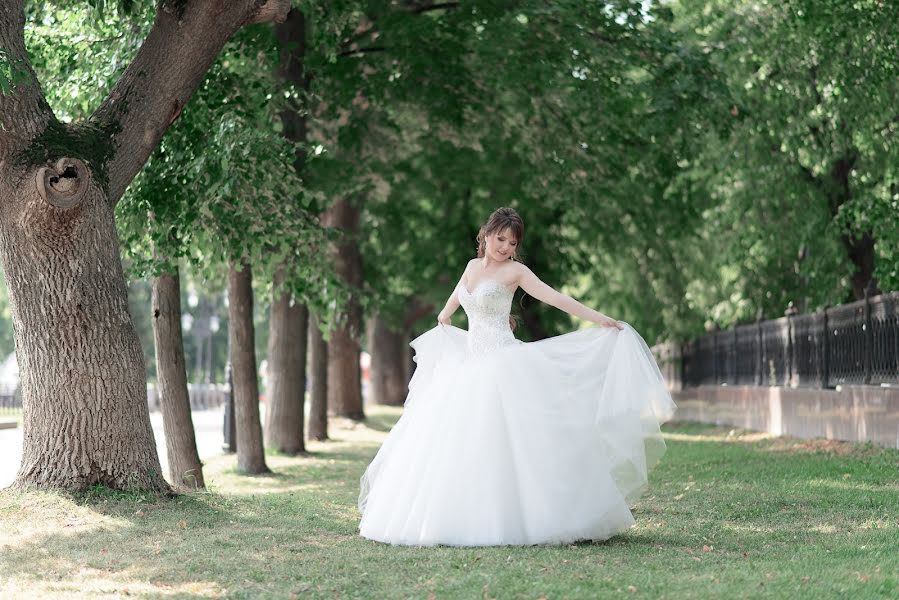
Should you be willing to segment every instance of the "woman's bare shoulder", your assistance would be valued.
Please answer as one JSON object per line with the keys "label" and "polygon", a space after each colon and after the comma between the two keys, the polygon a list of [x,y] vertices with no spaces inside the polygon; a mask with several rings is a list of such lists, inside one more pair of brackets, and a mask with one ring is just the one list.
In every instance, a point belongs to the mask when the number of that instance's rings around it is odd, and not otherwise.
{"label": "woman's bare shoulder", "polygon": [[512,263],[509,267],[509,269],[514,275],[517,279],[527,275],[533,274],[531,270],[528,266],[523,263],[516,261],[512,261]]}

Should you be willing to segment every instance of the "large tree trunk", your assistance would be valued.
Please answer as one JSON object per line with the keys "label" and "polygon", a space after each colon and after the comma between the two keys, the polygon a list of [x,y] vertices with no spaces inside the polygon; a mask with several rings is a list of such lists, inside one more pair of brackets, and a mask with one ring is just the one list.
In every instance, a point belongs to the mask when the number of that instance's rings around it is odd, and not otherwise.
{"label": "large tree trunk", "polygon": [[180,282],[176,268],[173,273],[163,273],[154,280],[152,296],[153,324],[159,393],[161,402],[169,469],[169,478],[174,487],[191,490],[205,488],[201,464],[198,454],[188,392],[185,360],[181,324]]}
{"label": "large tree trunk", "polygon": [[406,343],[407,335],[405,331],[394,331],[380,315],[376,314],[369,320],[368,333],[368,342],[371,355],[371,389],[374,402],[386,405],[402,405],[405,400],[408,381]]}
{"label": "large tree trunk", "polygon": [[270,386],[266,414],[266,445],[283,453],[294,455],[305,451],[303,431],[304,425],[304,408],[306,381],[307,327],[308,311],[304,305],[292,302],[291,295],[283,291],[284,278],[283,269],[276,273],[273,283],[274,297],[271,309],[268,352],[268,365]]}
{"label": "large tree trunk", "polygon": [[362,277],[362,265],[357,238],[359,227],[359,208],[347,199],[339,199],[327,212],[326,224],[341,230],[344,234],[335,247],[335,261],[338,274],[354,292],[348,304],[345,316],[340,325],[332,331],[328,345],[328,406],[332,414],[356,420],[364,419],[361,385],[360,359],[361,309],[355,291],[361,289]]}
{"label": "large tree trunk", "polygon": [[[101,189],[90,183],[90,171],[82,161],[71,161],[51,170],[62,178],[68,172],[74,190],[84,192],[80,197],[50,192],[46,201],[32,184],[13,202],[7,187],[0,213],[0,245],[12,312],[17,353],[23,392],[24,422],[23,458],[16,482],[19,487],[36,486],[84,490],[96,483],[118,489],[147,489],[159,492],[170,491],[162,475],[148,412],[144,356],[128,311],[127,292],[120,261],[112,209]],[[61,208],[67,199],[75,203],[69,208]]]}
{"label": "large tree trunk", "polygon": [[234,402],[237,445],[238,470],[249,475],[270,472],[265,462],[259,408],[259,397],[253,316],[253,299],[251,267],[247,264],[236,266],[232,264],[229,268],[228,284],[229,304],[229,334],[231,341]]}
{"label": "large tree trunk", "polygon": [[97,483],[119,489],[141,489],[166,493],[170,490],[161,473],[147,408],[145,366],[140,344],[130,318],[114,220],[114,206],[202,80],[211,63],[232,34],[246,22],[282,19],[289,8],[289,0],[231,0],[223,11],[220,0],[164,1],[148,36],[137,55],[88,124],[63,125],[54,116],[41,91],[24,45],[24,0],[7,0],[0,11],[0,45],[13,72],[14,89],[0,96],[0,255],[8,286],[24,400],[24,446],[16,486],[48,486],[81,491]]}
{"label": "large tree trunk", "polygon": [[327,392],[328,374],[328,353],[327,344],[321,331],[319,321],[317,317],[310,315],[308,328],[309,332],[310,376],[311,380],[310,409],[308,428],[308,436],[310,440],[325,441],[328,437],[328,396]]}

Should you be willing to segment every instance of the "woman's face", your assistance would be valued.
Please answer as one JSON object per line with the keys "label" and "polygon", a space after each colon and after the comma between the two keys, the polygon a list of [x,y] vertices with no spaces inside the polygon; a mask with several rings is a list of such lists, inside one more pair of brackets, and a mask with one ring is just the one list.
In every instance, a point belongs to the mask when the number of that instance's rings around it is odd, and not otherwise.
{"label": "woman's face", "polygon": [[486,236],[486,252],[489,258],[500,262],[510,260],[515,253],[518,242],[512,234],[511,229],[508,228],[494,234],[490,234]]}

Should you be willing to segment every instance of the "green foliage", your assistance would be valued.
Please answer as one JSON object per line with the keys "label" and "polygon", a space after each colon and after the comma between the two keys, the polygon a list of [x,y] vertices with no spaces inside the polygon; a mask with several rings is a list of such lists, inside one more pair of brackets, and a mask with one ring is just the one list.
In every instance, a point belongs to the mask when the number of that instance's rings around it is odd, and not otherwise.
{"label": "green foliage", "polygon": [[[605,312],[633,323],[649,340],[691,337],[708,326],[781,315],[790,301],[805,310],[849,299],[859,240],[875,240],[875,276],[884,291],[899,286],[899,187],[896,174],[897,10],[895,3],[794,0],[779,2],[684,0],[676,3],[541,1],[417,4],[367,0],[296,3],[306,16],[308,90],[286,87],[274,74],[278,49],[269,27],[250,27],[236,35],[118,208],[125,253],[139,273],[152,273],[170,261],[189,260],[211,282],[227,261],[248,258],[266,281],[275,265],[289,265],[290,290],[332,323],[347,295],[322,251],[337,235],[320,227],[315,216],[337,198],[350,198],[364,209],[360,239],[366,269],[362,305],[400,325],[419,306],[441,306],[473,252],[477,227],[495,206],[514,205],[526,220],[525,259],[541,278]],[[77,10],[33,6],[27,37],[37,70],[61,122],[84,120],[130,60],[153,20],[150,2],[97,1]],[[515,309],[528,317],[523,338],[556,333],[573,326],[566,316],[523,298]],[[287,109],[307,116],[309,143],[299,148],[283,140],[280,113]]]}
{"label": "green foliage", "polygon": [[30,80],[30,74],[24,67],[20,61],[10,56],[8,52],[0,47],[0,95],[9,95],[13,93],[15,87]]}
{"label": "green foliage", "polygon": [[45,3],[35,6],[30,3],[35,12],[26,19],[25,35],[26,43],[32,63],[50,107],[61,123],[84,122],[99,105],[133,58],[151,26],[154,13],[151,6],[131,12],[104,11],[100,14],[82,3],[75,4]]}
{"label": "green foliage", "polygon": [[849,278],[855,267],[849,260],[852,241],[871,234],[876,241],[874,274],[885,291],[899,285],[895,248],[899,245],[899,203],[896,198],[897,126],[894,102],[899,72],[894,57],[898,15],[895,3],[808,2],[801,0],[778,3],[696,1],[679,2],[676,25],[686,38],[706,49],[731,98],[729,106],[717,106],[718,117],[732,121],[727,134],[707,138],[708,146],[689,167],[691,178],[713,196],[715,208],[704,215],[705,254],[731,290],[732,300],[723,289],[713,295],[699,291],[703,279],[695,280],[697,307],[720,314],[724,322],[745,318],[757,309],[776,317],[790,300],[810,310],[823,304],[844,301],[849,294]]}

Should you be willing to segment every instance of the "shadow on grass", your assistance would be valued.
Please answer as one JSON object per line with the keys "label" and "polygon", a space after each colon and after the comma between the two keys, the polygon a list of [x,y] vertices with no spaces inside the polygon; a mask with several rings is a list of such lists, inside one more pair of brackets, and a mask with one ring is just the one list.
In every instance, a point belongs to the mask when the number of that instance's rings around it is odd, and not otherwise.
{"label": "shadow on grass", "polygon": [[364,424],[369,428],[382,433],[388,433],[393,427],[397,420],[393,414],[377,413],[375,414],[368,414],[365,419]]}

